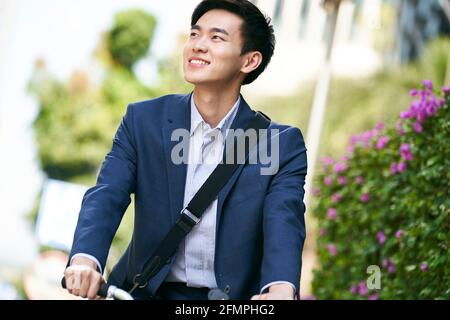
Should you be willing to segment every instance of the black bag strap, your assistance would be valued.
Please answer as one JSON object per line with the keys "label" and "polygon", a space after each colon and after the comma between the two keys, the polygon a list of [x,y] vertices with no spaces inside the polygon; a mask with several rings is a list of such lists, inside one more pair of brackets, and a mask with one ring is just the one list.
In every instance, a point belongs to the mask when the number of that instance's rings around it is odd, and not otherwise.
{"label": "black bag strap", "polygon": [[[170,258],[176,251],[179,245],[188,233],[192,230],[194,226],[200,222],[201,217],[206,209],[215,199],[219,192],[242,162],[236,161],[229,163],[223,160],[214,170],[194,196],[189,203],[186,208],[181,210],[179,218],[152,255],[144,265],[143,272],[135,276],[133,280],[133,288],[128,292],[132,293],[137,287],[142,288],[146,286],[149,280],[160,271],[165,264],[170,263]],[[270,123],[270,118],[265,115],[261,112],[256,112],[247,129],[254,129],[258,134],[260,129],[267,129]],[[245,150],[245,159],[253,148],[258,142],[250,140]],[[230,151],[226,150],[225,154]]]}

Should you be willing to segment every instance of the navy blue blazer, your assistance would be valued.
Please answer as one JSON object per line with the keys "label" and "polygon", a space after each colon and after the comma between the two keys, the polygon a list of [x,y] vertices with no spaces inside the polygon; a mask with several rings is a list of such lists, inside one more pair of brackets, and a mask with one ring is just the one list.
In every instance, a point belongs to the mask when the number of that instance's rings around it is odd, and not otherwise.
{"label": "navy blue blazer", "polygon": [[[191,95],[168,95],[153,99],[130,104],[113,140],[112,149],[106,156],[99,173],[96,185],[87,191],[82,202],[70,257],[77,253],[85,253],[95,256],[104,269],[112,240],[129,203],[131,194],[135,194],[135,221],[131,242],[109,276],[108,282],[125,289],[130,288],[134,275],[141,272],[145,263],[177,219],[182,210],[187,164],[173,164],[170,157],[172,148],[180,141],[171,141],[171,133],[178,128],[190,129],[190,104]],[[268,283],[283,280],[295,284],[298,293],[301,267],[301,257],[305,238],[304,205],[304,185],[307,168],[306,149],[300,129],[271,122],[269,129],[279,129],[279,172],[274,175],[260,175],[261,164],[242,164],[218,194],[215,263],[214,267],[218,288],[230,287],[230,299],[248,299]],[[245,128],[254,113],[241,95],[241,101],[231,129]],[[153,295],[169,272],[175,260],[171,259],[149,283],[143,290],[146,294]]]}

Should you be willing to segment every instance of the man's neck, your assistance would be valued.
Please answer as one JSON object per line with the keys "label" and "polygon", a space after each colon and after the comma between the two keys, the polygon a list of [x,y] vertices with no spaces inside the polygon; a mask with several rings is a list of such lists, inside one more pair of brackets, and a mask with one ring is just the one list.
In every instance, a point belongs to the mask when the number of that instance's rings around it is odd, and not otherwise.
{"label": "man's neck", "polygon": [[198,111],[202,117],[212,128],[216,127],[219,123],[227,114],[231,109],[237,100],[239,96],[239,88],[236,90],[214,90],[201,88],[196,86],[194,90],[194,102],[197,107]]}

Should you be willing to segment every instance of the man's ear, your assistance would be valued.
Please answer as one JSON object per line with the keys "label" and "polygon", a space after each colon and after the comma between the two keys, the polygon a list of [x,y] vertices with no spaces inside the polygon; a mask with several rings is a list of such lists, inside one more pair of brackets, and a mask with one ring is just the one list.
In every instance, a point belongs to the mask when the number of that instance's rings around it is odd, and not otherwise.
{"label": "man's ear", "polygon": [[240,71],[247,74],[258,68],[262,61],[262,54],[258,51],[254,51],[246,54],[245,62],[243,66]]}

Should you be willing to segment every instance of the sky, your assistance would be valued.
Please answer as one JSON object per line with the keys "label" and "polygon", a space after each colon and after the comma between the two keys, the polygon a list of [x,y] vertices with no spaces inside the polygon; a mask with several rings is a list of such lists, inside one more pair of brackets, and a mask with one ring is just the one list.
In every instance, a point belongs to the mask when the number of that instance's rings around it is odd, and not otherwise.
{"label": "sky", "polygon": [[[141,0],[129,0],[125,1],[113,0],[98,0],[94,1],[82,0],[77,1],[57,0],[41,0],[37,1],[17,0],[6,0],[17,2],[17,18],[13,27],[15,36],[20,41],[18,51],[21,59],[29,66],[29,56],[42,56],[49,64],[50,70],[59,76],[66,78],[75,68],[89,66],[89,58],[99,39],[101,32],[110,28],[113,22],[114,14],[128,8],[141,8],[155,15],[159,19],[154,40],[151,50],[152,57],[160,58],[171,52],[174,48],[176,36],[179,30],[189,30],[190,15],[197,1],[187,0],[182,1],[170,0],[161,1]],[[174,6],[178,10],[173,10]]]}

